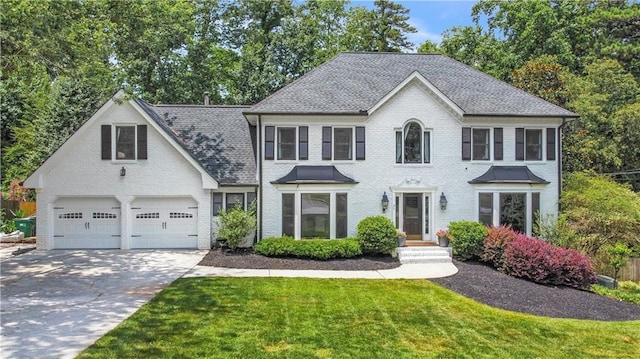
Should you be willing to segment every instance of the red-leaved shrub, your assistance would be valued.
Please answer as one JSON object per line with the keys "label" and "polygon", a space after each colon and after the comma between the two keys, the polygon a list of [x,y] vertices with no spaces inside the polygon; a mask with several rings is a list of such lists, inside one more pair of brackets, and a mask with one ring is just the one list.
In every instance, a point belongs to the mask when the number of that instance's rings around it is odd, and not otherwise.
{"label": "red-leaved shrub", "polygon": [[560,285],[586,289],[591,284],[596,282],[596,274],[588,258],[584,255],[570,249],[556,246],[540,240],[524,236],[520,236],[507,245],[504,251],[504,268],[506,273],[513,276],[528,279],[541,284]]}
{"label": "red-leaved shrub", "polygon": [[483,261],[491,263],[495,268],[501,271],[504,271],[504,251],[508,244],[520,236],[525,236],[517,232],[506,226],[501,226],[495,227],[488,228],[488,234],[484,241],[483,251],[481,259]]}

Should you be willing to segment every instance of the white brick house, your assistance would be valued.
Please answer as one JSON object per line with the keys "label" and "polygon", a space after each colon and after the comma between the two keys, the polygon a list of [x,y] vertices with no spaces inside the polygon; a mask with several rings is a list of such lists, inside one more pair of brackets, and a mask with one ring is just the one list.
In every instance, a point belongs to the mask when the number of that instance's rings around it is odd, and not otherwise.
{"label": "white brick house", "polygon": [[41,166],[25,182],[25,186],[35,188],[37,193],[37,249],[89,248],[193,248],[210,249],[214,228],[211,218],[220,207],[230,207],[239,202],[245,205],[256,197],[256,169],[250,127],[241,112],[248,107],[234,106],[152,106],[140,100],[127,100],[121,91],[104,105]]}
{"label": "white brick house", "polygon": [[[435,232],[454,220],[479,220],[490,225],[509,224],[526,233],[531,233],[535,213],[557,214],[560,177],[560,125],[577,115],[533,96],[449,58],[439,55],[360,53],[344,53],[329,61],[246,111],[245,115],[258,129],[258,166],[260,217],[260,237],[291,235],[297,238],[318,237],[337,238],[355,235],[357,223],[365,217],[384,213],[412,240],[436,241]],[[383,197],[389,201],[387,210],[382,209]]]}
{"label": "white brick house", "polygon": [[[340,238],[355,235],[357,222],[368,216],[383,214],[409,235],[408,240],[435,241],[435,232],[456,220],[478,220],[491,225],[506,224],[530,234],[535,213],[556,214],[560,185],[560,127],[575,114],[522,91],[442,55],[382,53],[342,53],[254,106],[201,106],[151,105],[139,100],[110,100],[24,183],[38,191],[38,248],[209,248],[216,237],[212,219],[218,209],[239,203],[246,206],[256,198],[258,205],[258,239],[273,236]],[[382,199],[388,199],[388,208],[383,210]]]}

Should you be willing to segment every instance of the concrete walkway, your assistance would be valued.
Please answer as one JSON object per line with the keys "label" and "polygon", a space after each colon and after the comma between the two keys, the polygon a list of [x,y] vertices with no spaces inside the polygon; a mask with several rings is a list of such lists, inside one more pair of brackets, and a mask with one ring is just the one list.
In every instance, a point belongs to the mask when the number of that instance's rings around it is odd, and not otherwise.
{"label": "concrete walkway", "polygon": [[260,269],[239,269],[201,266],[196,266],[184,275],[184,277],[198,277],[207,276],[230,277],[296,277],[319,278],[353,278],[376,279],[426,279],[446,277],[456,274],[459,270],[451,263],[440,263],[436,264],[404,264],[394,269],[378,270],[347,271],[335,270],[282,270]]}

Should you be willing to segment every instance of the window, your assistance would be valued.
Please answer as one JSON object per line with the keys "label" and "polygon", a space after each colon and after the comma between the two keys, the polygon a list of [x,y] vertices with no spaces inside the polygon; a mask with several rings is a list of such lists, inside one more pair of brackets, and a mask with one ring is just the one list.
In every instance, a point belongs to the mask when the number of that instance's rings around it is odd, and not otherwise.
{"label": "window", "polygon": [[291,193],[283,193],[282,196],[282,232],[283,236],[287,236],[294,237],[295,235],[295,194]]}
{"label": "window", "polygon": [[298,238],[320,238],[324,239],[335,238],[346,238],[348,235],[348,208],[347,193],[306,193],[299,192],[295,193],[282,193],[282,234]]}
{"label": "window", "polygon": [[104,160],[114,160],[121,161],[147,159],[147,134],[146,125],[102,125],[101,130],[101,158]]}
{"label": "window", "polygon": [[353,137],[353,128],[333,128],[334,140],[334,160],[352,160],[353,145],[352,147]]}
{"label": "window", "polygon": [[479,221],[487,226],[493,226],[493,193],[479,193],[479,212],[478,217]]}
{"label": "window", "polygon": [[278,150],[278,160],[296,160],[296,128],[279,127],[277,133],[278,140],[277,144]]}
{"label": "window", "polygon": [[547,128],[546,131],[542,129],[534,129],[516,128],[516,160],[521,161],[542,161],[545,157],[543,150],[546,146],[546,159],[550,161],[556,160],[556,128]]}
{"label": "window", "polygon": [[347,219],[347,193],[337,193],[336,196],[336,238],[343,238],[347,237],[348,226]]}
{"label": "window", "polygon": [[526,160],[533,160],[537,161],[542,160],[542,148],[543,144],[542,137],[542,130],[538,129],[525,129],[525,146]]}
{"label": "window", "polygon": [[500,193],[499,197],[500,203],[499,202],[500,214],[500,225],[509,225],[513,230],[524,233],[527,233],[526,213],[526,193]]}
{"label": "window", "polygon": [[528,234],[532,234],[533,225],[538,219],[540,211],[540,192],[530,192],[526,191],[518,192],[482,192],[478,193],[478,221],[488,226],[496,226],[500,225],[509,226],[514,230],[523,233]]}
{"label": "window", "polygon": [[330,238],[330,194],[303,194],[301,196],[301,238]]}
{"label": "window", "polygon": [[247,195],[247,207],[249,207],[252,203],[256,201],[256,192],[248,192]]}
{"label": "window", "polygon": [[223,209],[223,193],[214,193],[213,196],[213,211],[212,216],[217,216],[219,211]]}
{"label": "window", "polygon": [[121,160],[135,160],[135,126],[116,126],[115,141],[116,159]]}
{"label": "window", "polygon": [[431,139],[430,132],[422,130],[422,127],[416,122],[409,122],[402,131],[396,131],[396,163],[430,163],[430,153]]}
{"label": "window", "polygon": [[236,206],[238,205],[242,208],[244,209],[244,193],[227,193],[226,196],[226,204],[225,209],[228,211],[232,209]]}
{"label": "window", "polygon": [[474,128],[472,131],[472,146],[473,150],[472,159],[475,160],[490,160],[490,133],[489,129],[478,129]]}
{"label": "window", "polygon": [[322,160],[352,160],[354,156],[354,147],[355,149],[355,160],[365,160],[365,127],[355,127],[355,147],[354,144],[354,127],[334,127],[326,126],[322,128]]}

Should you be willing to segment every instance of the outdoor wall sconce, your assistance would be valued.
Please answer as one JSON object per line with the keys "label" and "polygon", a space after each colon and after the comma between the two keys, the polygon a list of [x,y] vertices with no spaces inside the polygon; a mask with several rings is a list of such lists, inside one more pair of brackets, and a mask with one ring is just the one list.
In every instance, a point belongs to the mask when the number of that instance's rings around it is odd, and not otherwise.
{"label": "outdoor wall sconce", "polygon": [[123,177],[126,175],[126,170],[123,166],[120,171],[120,176]]}
{"label": "outdoor wall sconce", "polygon": [[389,203],[389,199],[385,191],[382,197],[381,203],[382,207],[382,212],[385,213],[388,208]]}
{"label": "outdoor wall sconce", "polygon": [[439,201],[441,210],[446,210],[448,202],[444,193],[442,193]]}

